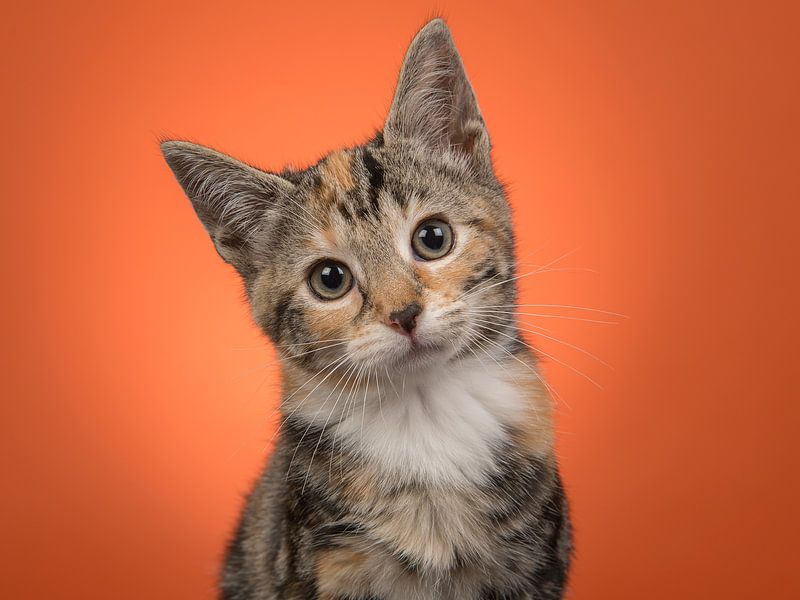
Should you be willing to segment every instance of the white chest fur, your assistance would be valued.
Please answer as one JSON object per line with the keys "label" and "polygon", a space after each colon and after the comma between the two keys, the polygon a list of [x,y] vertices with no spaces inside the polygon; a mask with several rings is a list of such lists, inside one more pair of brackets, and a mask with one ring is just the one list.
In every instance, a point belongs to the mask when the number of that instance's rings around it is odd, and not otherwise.
{"label": "white chest fur", "polygon": [[494,450],[504,441],[509,426],[516,426],[530,416],[529,391],[514,378],[520,371],[509,366],[466,360],[455,365],[451,364],[414,374],[409,374],[374,384],[367,393],[355,398],[336,426],[336,435],[342,442],[364,454],[387,478],[457,486],[480,481],[493,470]]}

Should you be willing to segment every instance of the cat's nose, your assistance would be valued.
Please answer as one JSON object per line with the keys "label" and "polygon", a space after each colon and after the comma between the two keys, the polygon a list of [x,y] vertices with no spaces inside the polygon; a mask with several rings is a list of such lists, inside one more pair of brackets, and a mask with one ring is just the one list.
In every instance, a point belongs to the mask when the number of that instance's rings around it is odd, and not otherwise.
{"label": "cat's nose", "polygon": [[422,312],[422,308],[417,302],[413,302],[401,310],[391,312],[388,318],[389,324],[394,328],[401,330],[407,334],[411,334],[416,327],[417,317]]}

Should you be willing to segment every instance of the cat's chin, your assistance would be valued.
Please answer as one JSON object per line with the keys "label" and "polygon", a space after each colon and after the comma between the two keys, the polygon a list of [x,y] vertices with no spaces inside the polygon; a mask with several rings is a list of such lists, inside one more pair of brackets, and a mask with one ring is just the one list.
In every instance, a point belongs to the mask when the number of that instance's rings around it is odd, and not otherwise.
{"label": "cat's chin", "polygon": [[390,359],[389,364],[390,368],[398,370],[411,370],[415,371],[438,367],[446,363],[455,355],[455,351],[453,347],[444,343],[427,342],[427,341],[407,345],[403,350],[399,352]]}

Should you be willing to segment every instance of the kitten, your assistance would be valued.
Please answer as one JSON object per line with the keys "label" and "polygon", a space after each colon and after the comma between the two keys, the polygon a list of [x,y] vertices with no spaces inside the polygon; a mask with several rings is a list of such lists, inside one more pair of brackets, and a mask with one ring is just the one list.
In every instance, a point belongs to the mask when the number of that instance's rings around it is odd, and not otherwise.
{"label": "kitten", "polygon": [[514,242],[509,205],[492,168],[489,137],[471,86],[446,24],[438,18],[425,26],[410,44],[384,130],[364,145],[334,152],[307,169],[267,173],[208,148],[182,141],[164,141],[161,150],[223,258],[241,274],[256,322],[276,345],[282,362],[283,388],[281,433],[268,465],[249,498],[227,555],[220,595],[225,600],[561,599],[571,553],[570,523],[553,449],[551,404],[532,355],[522,341],[513,319],[489,318],[494,307],[513,308],[516,299]]}

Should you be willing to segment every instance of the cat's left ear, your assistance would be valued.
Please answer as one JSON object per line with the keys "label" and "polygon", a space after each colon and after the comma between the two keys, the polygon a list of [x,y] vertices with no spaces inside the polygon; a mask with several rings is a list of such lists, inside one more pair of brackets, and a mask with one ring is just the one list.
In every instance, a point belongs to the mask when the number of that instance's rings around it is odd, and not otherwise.
{"label": "cat's left ear", "polygon": [[423,27],[411,43],[404,60],[390,111],[385,124],[384,138],[388,144],[399,138],[415,139],[434,149],[451,149],[465,154],[479,166],[491,168],[490,141],[475,95],[447,25],[442,19],[435,19]]}
{"label": "cat's left ear", "polygon": [[270,217],[283,197],[289,196],[294,191],[294,185],[280,176],[262,171],[215,150],[193,143],[182,141],[166,141],[161,144],[163,155],[184,191],[191,201],[197,215],[209,234],[220,256],[246,278],[256,271],[255,242],[270,224]]}

